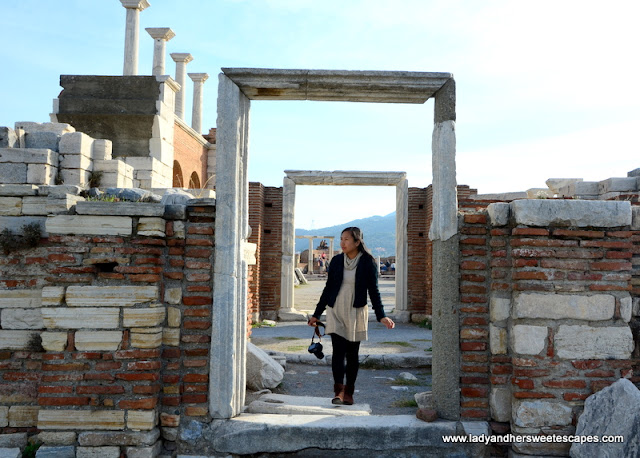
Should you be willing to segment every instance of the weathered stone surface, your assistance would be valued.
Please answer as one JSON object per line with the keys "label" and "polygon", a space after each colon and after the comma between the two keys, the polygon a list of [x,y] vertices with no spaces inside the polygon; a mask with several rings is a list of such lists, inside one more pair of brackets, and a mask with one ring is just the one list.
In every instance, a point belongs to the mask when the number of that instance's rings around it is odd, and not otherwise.
{"label": "weathered stone surface", "polygon": [[[210,428],[198,430],[193,422],[182,428],[179,438],[179,447],[196,452],[199,444],[208,443],[219,453],[241,454],[269,453],[278,455],[310,449],[329,450],[323,454],[340,453],[344,456],[381,456],[386,458],[396,456],[429,456],[440,457],[457,455],[464,456],[485,456],[484,446],[451,445],[443,444],[442,436],[459,434],[488,435],[489,430],[487,422],[462,422],[462,431],[457,431],[455,422],[442,421],[428,422],[420,421],[413,415],[396,415],[390,423],[389,417],[377,416],[342,417],[295,415],[241,415],[229,421],[214,421]],[[408,448],[412,453],[403,454]],[[206,439],[201,440],[204,432]]]}
{"label": "weathered stone surface", "polygon": [[521,293],[516,295],[514,299],[513,318],[575,319],[593,321],[609,320],[613,317],[615,310],[615,297],[608,294],[598,294],[589,296],[581,295],[550,294],[540,293]]}
{"label": "weathered stone surface", "polygon": [[75,132],[62,135],[59,144],[59,151],[61,154],[72,155],[83,155],[89,157],[91,157],[93,138],[82,132]]}
{"label": "weathered stone surface", "polygon": [[503,226],[507,224],[509,220],[510,212],[510,205],[507,203],[499,202],[497,203],[491,203],[487,208],[487,212],[492,226]]}
{"label": "weathered stone surface", "polygon": [[168,307],[167,310],[168,314],[167,315],[167,323],[169,327],[179,327],[181,324],[181,310],[175,307]]}
{"label": "weathered stone surface", "polygon": [[35,289],[29,289],[27,290],[0,290],[0,308],[32,308],[41,307],[41,290]]}
{"label": "weathered stone surface", "polygon": [[107,447],[77,447],[76,452],[75,458],[120,458],[120,448],[116,446],[109,446]]}
{"label": "weathered stone surface", "polygon": [[571,407],[559,401],[536,400],[532,401],[522,401],[518,403],[513,412],[513,422],[517,425],[523,427],[535,427],[561,425],[570,425],[572,418],[572,411]]}
{"label": "weathered stone surface", "polygon": [[118,327],[119,323],[119,309],[115,308],[110,309],[106,308],[87,307],[79,308],[51,308],[42,308],[42,313],[45,326],[48,329],[81,329],[85,328],[94,329],[113,329]]}
{"label": "weathered stone surface", "polygon": [[432,422],[438,419],[438,415],[436,411],[432,409],[427,409],[419,408],[416,413],[416,418],[426,422]]}
{"label": "weathered stone surface", "polygon": [[128,328],[135,327],[154,327],[159,325],[164,321],[166,313],[165,312],[165,307],[153,307],[151,308],[146,308],[124,309],[123,312],[123,325]]}
{"label": "weathered stone surface", "polygon": [[574,443],[570,450],[570,456],[574,458],[582,457],[605,458],[640,456],[640,391],[628,380],[623,378],[618,380],[613,384],[588,397],[585,402],[584,409],[578,420],[576,435],[591,435],[600,437],[611,435],[624,435],[624,443]]}
{"label": "weathered stone surface", "polygon": [[64,350],[67,344],[68,334],[65,332],[47,332],[45,331],[40,334],[42,341],[42,347],[47,351],[59,352]]}
{"label": "weathered stone surface", "polygon": [[246,410],[247,413],[261,414],[304,415],[327,415],[342,416],[346,415],[355,416],[370,415],[371,410],[368,404],[356,404],[349,406],[345,405],[337,406],[331,403],[331,399],[326,397],[293,396],[269,393],[250,403]]}
{"label": "weathered stone surface", "polygon": [[99,235],[122,235],[126,236],[132,234],[132,220],[130,217],[110,216],[59,215],[48,217],[45,225],[48,233],[58,234]]}
{"label": "weathered stone surface", "polygon": [[171,204],[167,204],[164,208],[165,210],[163,216],[162,214],[163,219],[168,220],[182,220],[186,219],[186,205]]}
{"label": "weathered stone surface", "polygon": [[19,197],[3,197],[0,201],[0,216],[17,216],[21,215],[22,211],[22,206],[23,198]]}
{"label": "weathered stone surface", "polygon": [[18,141],[18,138],[15,131],[12,128],[4,126],[0,126],[0,148],[15,148]]}
{"label": "weathered stone surface", "polygon": [[620,298],[620,314],[621,318],[624,322],[628,322],[631,320],[633,305],[631,296]]}
{"label": "weathered stone surface", "polygon": [[47,197],[31,196],[25,196],[22,201],[22,214],[27,215],[48,215],[47,204],[48,200]]}
{"label": "weathered stone surface", "polygon": [[559,193],[560,188],[570,185],[570,184],[583,181],[583,178],[548,178],[545,183],[550,190],[555,194]]}
{"label": "weathered stone surface", "polygon": [[284,369],[264,351],[248,341],[247,346],[247,356],[246,373],[247,387],[256,391],[268,388],[273,388],[282,382],[284,375]]}
{"label": "weathered stone surface", "polygon": [[520,192],[510,192],[500,193],[482,194],[472,195],[469,197],[473,200],[485,201],[487,200],[508,201],[512,201],[518,199],[527,199],[528,197],[526,192],[522,191]]}
{"label": "weathered stone surface", "polygon": [[41,446],[37,452],[37,458],[76,458],[75,446]]}
{"label": "weathered stone surface", "polygon": [[61,197],[57,197],[54,195],[49,195],[47,202],[46,207],[48,214],[52,215],[63,214],[68,214],[73,213],[78,202],[85,201],[84,197],[67,194]]}
{"label": "weathered stone surface", "polygon": [[162,444],[160,440],[151,446],[141,447],[126,447],[125,450],[127,458],[156,458],[162,449]]}
{"label": "weathered stone surface", "polygon": [[94,215],[117,216],[139,216],[162,217],[165,210],[163,204],[142,202],[112,202],[87,201],[76,204],[76,212],[81,215]]}
{"label": "weathered stone surface", "polygon": [[71,286],[67,288],[66,297],[66,302],[68,306],[73,307],[95,306],[106,307],[128,307],[138,304],[142,304],[152,302],[157,300],[159,296],[159,288],[156,286],[108,286],[104,287],[96,286]]}
{"label": "weathered stone surface", "polygon": [[575,200],[534,199],[527,200],[517,200],[510,203],[511,211],[516,223],[529,226],[541,226],[545,227],[551,225],[561,226],[594,227],[612,227],[627,226],[631,224],[631,206],[629,201],[597,201]]}
{"label": "weathered stone surface", "polygon": [[57,166],[59,154],[49,149],[26,149],[0,148],[0,163],[25,164],[47,164]]}
{"label": "weathered stone surface", "polygon": [[95,161],[102,160],[112,160],[112,141],[104,139],[95,139],[93,143],[92,156]]}
{"label": "weathered stone surface", "polygon": [[9,427],[34,427],[37,425],[39,408],[38,406],[11,406],[9,410],[8,419],[9,417]]}
{"label": "weathered stone surface", "polygon": [[147,348],[145,349],[158,348],[162,343],[163,339],[163,335],[162,331],[155,333],[147,333],[131,332],[130,336],[131,342],[131,346],[137,348]]}
{"label": "weathered stone surface", "polygon": [[20,122],[15,122],[15,129],[23,129],[26,133],[45,132],[52,132],[60,136],[66,133],[75,132],[75,128],[69,124],[65,123],[57,123],[53,122],[43,123],[31,122],[24,121]]}
{"label": "weathered stone surface", "polygon": [[42,431],[37,436],[37,440],[47,445],[71,445],[75,444],[76,440],[76,432],[54,431],[56,432]]}
{"label": "weathered stone surface", "polygon": [[64,198],[68,195],[76,196],[79,195],[80,191],[83,189],[76,185],[67,184],[69,185],[40,186],[38,189],[38,195],[43,196]]}
{"label": "weathered stone surface", "polygon": [[132,410],[128,410],[127,413],[127,427],[132,430],[139,431],[149,431],[153,430],[158,423],[158,413],[154,410],[140,411]]}
{"label": "weathered stone surface", "polygon": [[57,133],[53,132],[27,132],[25,135],[25,148],[42,148],[57,151],[59,143],[60,137]]}
{"label": "weathered stone surface", "polygon": [[20,448],[14,447],[16,448],[0,448],[0,457],[3,458],[20,458],[22,457],[22,453]]}
{"label": "weathered stone surface", "polygon": [[162,335],[162,344],[169,346],[180,346],[180,334],[181,336],[180,328],[164,328]]}
{"label": "weathered stone surface", "polygon": [[640,230],[640,207],[638,206],[633,206],[632,209],[632,220],[631,229],[634,230]]}
{"label": "weathered stone surface", "polygon": [[491,354],[495,355],[502,354],[507,354],[508,348],[508,336],[506,328],[500,327],[490,324],[490,346]]}
{"label": "weathered stone surface", "polygon": [[571,196],[578,196],[576,197],[585,196],[597,196],[599,193],[599,182],[587,182],[584,181],[572,183],[568,185],[568,189]]}
{"label": "weathered stone surface", "polygon": [[[124,415],[125,411],[105,410],[56,410],[40,409],[38,416],[38,429],[54,429],[71,430],[76,429],[85,430],[89,429],[94,430],[122,430],[125,426]],[[98,444],[84,443],[78,442],[82,445],[119,445],[117,444]]]}
{"label": "weathered stone surface", "polygon": [[516,325],[512,327],[510,335],[512,351],[519,354],[536,355],[543,351],[548,333],[547,327],[543,326],[520,325]]}
{"label": "weathered stone surface", "polygon": [[599,193],[604,194],[608,192],[614,192],[637,191],[637,182],[636,177],[625,177],[615,178],[616,177],[603,180],[599,182]]}
{"label": "weathered stone surface", "polygon": [[40,308],[26,309],[9,308],[1,310],[0,314],[0,323],[3,329],[43,329],[44,325]]}
{"label": "weathered stone surface", "polygon": [[4,163],[0,169],[0,183],[11,184],[21,184],[27,182],[27,164],[11,163]]}
{"label": "weathered stone surface", "polygon": [[163,427],[161,432],[162,434],[162,438],[167,441],[176,441],[178,436],[179,429],[177,428]]}
{"label": "weathered stone surface", "polygon": [[34,337],[40,334],[37,332],[26,330],[0,330],[0,349],[15,350],[22,350],[31,349]]}
{"label": "weathered stone surface", "polygon": [[584,325],[575,326],[569,325],[560,325],[554,339],[557,357],[564,359],[630,359],[634,346],[633,337],[629,326],[615,327],[592,327]]}
{"label": "weathered stone surface", "polygon": [[30,184],[0,184],[0,196],[11,196],[15,197],[28,196],[35,196],[38,192],[38,187],[34,185]]}
{"label": "weathered stone surface", "polygon": [[434,406],[433,401],[433,395],[432,391],[426,391],[428,392],[417,393],[413,396],[417,404],[419,409],[433,409]]}
{"label": "weathered stone surface", "polygon": [[148,236],[165,237],[165,228],[166,224],[163,218],[159,218],[145,217],[141,217],[138,222],[137,229],[137,234],[140,236]]}
{"label": "weathered stone surface", "polygon": [[510,315],[511,305],[511,300],[508,298],[503,298],[493,295],[492,295],[490,299],[490,318],[492,322],[497,322],[508,319]]}
{"label": "weathered stone surface", "polygon": [[512,408],[511,399],[511,390],[506,387],[492,387],[489,400],[491,412],[491,418],[496,421],[503,422],[507,422],[511,421]]}
{"label": "weathered stone surface", "polygon": [[114,351],[118,349],[123,337],[122,331],[79,331],[75,333],[75,346],[78,351]]}
{"label": "weathered stone surface", "polygon": [[56,306],[61,304],[64,298],[65,288],[63,287],[52,286],[50,287],[43,287],[41,291],[41,306]]}
{"label": "weathered stone surface", "polygon": [[55,180],[58,172],[58,168],[54,166],[46,164],[27,164],[27,183],[34,184],[42,184],[46,185],[55,183]]}
{"label": "weathered stone surface", "polygon": [[8,426],[8,417],[9,407],[7,406],[0,406],[0,427],[4,427]]}
{"label": "weathered stone surface", "polygon": [[152,445],[156,443],[160,436],[160,431],[156,428],[150,431],[134,432],[128,431],[106,432],[96,432],[90,431],[78,433],[78,444],[82,446],[103,446],[116,445],[143,446]]}
{"label": "weathered stone surface", "polygon": [[22,433],[18,433],[0,434],[0,447],[4,448],[8,448],[19,447],[21,448],[27,445],[27,433]]}

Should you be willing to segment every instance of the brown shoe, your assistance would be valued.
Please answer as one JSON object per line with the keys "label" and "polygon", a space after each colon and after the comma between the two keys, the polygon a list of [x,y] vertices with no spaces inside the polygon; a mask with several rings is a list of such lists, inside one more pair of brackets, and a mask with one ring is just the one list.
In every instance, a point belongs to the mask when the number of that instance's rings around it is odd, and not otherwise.
{"label": "brown shoe", "polygon": [[335,395],[331,402],[332,402],[332,404],[340,405],[344,403],[344,399],[345,385],[336,383],[334,385],[334,391]]}
{"label": "brown shoe", "polygon": [[343,404],[346,405],[353,405],[354,401],[353,396],[355,389],[354,385],[346,385],[343,397]]}

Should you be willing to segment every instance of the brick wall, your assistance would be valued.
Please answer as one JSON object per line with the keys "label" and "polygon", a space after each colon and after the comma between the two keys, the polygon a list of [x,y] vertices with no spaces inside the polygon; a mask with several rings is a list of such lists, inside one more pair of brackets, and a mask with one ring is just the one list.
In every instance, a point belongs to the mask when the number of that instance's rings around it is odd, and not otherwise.
{"label": "brick wall", "polygon": [[[168,438],[181,422],[193,419],[208,420],[208,379],[211,336],[212,280],[215,209],[210,200],[204,199],[182,210],[183,218],[144,217],[126,213],[131,204],[112,203],[111,215],[49,215],[46,226],[48,233],[36,248],[22,249],[0,256],[0,434],[44,431],[45,445],[54,446],[71,432],[75,439],[82,431],[92,431],[97,446],[106,445],[113,431],[123,431],[138,443],[136,447],[122,443],[122,453],[155,453],[163,443],[158,432],[162,429]],[[123,233],[102,235],[88,232],[103,229],[107,232],[117,226]],[[161,204],[138,204],[145,212]],[[169,440],[163,444],[170,449],[174,444]]]}
{"label": "brick wall", "polygon": [[266,187],[259,183],[251,182],[249,188],[249,224],[253,230],[249,242],[258,244],[256,255],[257,264],[250,267],[249,292],[250,296],[248,313],[256,320],[263,319],[275,319],[280,306],[282,239],[282,188],[276,187]]}
{"label": "brick wall", "polygon": [[[182,173],[182,183],[177,183],[174,175],[173,187],[200,188],[206,188],[205,183],[208,177],[207,174],[208,149],[204,146],[204,140],[202,136],[194,137],[194,132],[187,129],[176,121],[174,129],[174,161],[180,165],[180,169]],[[195,171],[199,181],[196,185],[190,184],[190,178]]]}

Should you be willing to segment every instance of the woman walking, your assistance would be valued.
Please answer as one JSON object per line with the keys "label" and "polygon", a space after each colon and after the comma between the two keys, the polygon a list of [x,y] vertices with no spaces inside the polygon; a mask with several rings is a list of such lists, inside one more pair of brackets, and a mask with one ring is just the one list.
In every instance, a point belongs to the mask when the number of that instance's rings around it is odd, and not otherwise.
{"label": "woman walking", "polygon": [[340,243],[342,253],[336,256],[330,261],[327,281],[314,313],[307,323],[314,327],[327,306],[326,333],[331,335],[333,349],[332,364],[335,397],[331,400],[333,404],[343,404],[350,405],[354,403],[353,396],[359,365],[358,357],[360,342],[367,339],[368,322],[367,295],[369,295],[377,320],[385,325],[387,329],[392,329],[396,324],[385,315],[378,288],[377,269],[375,260],[363,242],[362,231],[357,227],[348,227],[342,231]]}

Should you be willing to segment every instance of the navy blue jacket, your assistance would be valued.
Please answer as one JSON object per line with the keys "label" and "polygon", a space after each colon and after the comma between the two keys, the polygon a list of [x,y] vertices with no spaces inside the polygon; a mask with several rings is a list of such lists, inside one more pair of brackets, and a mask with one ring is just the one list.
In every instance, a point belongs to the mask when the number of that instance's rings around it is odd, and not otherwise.
{"label": "navy blue jacket", "polygon": [[[367,292],[368,292],[377,320],[379,321],[386,316],[383,307],[378,286],[378,271],[374,258],[364,252],[356,267],[355,282],[355,288],[354,307],[358,308],[366,306],[367,302]],[[342,253],[332,258],[330,263],[327,281],[313,315],[318,320],[327,306],[333,307],[342,284],[344,272],[344,254]]]}

